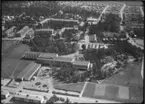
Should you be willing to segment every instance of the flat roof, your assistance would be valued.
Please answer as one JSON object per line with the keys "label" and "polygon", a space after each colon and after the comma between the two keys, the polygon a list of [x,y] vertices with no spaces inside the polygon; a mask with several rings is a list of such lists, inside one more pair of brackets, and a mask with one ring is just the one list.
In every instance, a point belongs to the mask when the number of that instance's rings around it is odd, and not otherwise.
{"label": "flat roof", "polygon": [[72,58],[64,57],[66,58],[62,57],[54,57],[53,60],[63,62],[72,62],[73,59]]}
{"label": "flat roof", "polygon": [[37,58],[38,61],[39,59],[42,60],[49,60],[54,61],[57,62],[55,61],[60,62],[70,62],[71,63],[73,59],[71,58],[58,56],[57,57],[55,56],[56,57],[43,58]]}
{"label": "flat roof", "polygon": [[37,29],[34,31],[54,31],[54,29]]}
{"label": "flat roof", "polygon": [[83,61],[75,60],[74,62],[73,60],[73,65],[78,65],[85,66],[89,66],[87,65],[91,62],[87,61]]}
{"label": "flat roof", "polygon": [[42,24],[46,22],[51,20],[56,21],[64,21],[73,22],[77,22],[78,23],[80,21],[76,20],[66,19],[62,19],[52,18],[48,18],[40,22]]}
{"label": "flat roof", "polygon": [[30,69],[24,76],[25,80],[30,80],[30,79],[40,67],[42,65],[40,64],[35,64],[35,66]]}
{"label": "flat roof", "polygon": [[58,54],[56,53],[41,53],[38,58],[48,58],[58,56]]}
{"label": "flat roof", "polygon": [[16,77],[19,78],[23,78],[28,71],[33,67],[34,67],[35,63],[33,62],[32,61],[29,65],[24,68],[22,72],[20,72],[20,74]]}

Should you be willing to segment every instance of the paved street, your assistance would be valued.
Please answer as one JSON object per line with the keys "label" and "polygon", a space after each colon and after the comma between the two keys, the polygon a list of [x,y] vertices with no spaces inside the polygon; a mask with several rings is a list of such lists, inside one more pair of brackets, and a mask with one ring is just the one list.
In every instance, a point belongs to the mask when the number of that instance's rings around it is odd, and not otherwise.
{"label": "paved street", "polygon": [[140,7],[141,13],[143,16],[144,18],[144,14],[143,7]]}

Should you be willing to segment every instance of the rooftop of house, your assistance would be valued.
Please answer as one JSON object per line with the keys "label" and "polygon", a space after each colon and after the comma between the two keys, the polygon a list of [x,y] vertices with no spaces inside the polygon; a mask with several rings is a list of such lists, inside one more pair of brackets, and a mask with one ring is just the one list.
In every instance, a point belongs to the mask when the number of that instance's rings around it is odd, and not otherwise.
{"label": "rooftop of house", "polygon": [[92,21],[97,21],[98,19],[92,17],[88,17],[90,18],[87,18],[87,20]]}
{"label": "rooftop of house", "polygon": [[28,26],[24,26],[24,27],[17,32],[17,33],[21,33],[28,30],[30,28]]}
{"label": "rooftop of house", "polygon": [[34,30],[38,32],[39,31],[55,31],[52,29],[38,29]]}
{"label": "rooftop of house", "polygon": [[44,20],[39,23],[42,24],[50,20],[57,21],[64,21],[77,22],[78,24],[78,20],[65,19],[60,19],[52,18],[48,18]]}

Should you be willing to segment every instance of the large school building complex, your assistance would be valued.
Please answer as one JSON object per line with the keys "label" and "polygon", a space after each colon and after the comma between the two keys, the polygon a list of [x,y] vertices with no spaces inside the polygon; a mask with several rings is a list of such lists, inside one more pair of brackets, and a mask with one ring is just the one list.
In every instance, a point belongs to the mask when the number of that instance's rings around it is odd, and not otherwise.
{"label": "large school building complex", "polygon": [[32,62],[27,66],[25,68],[16,78],[17,79],[24,80],[28,81],[31,80],[31,79],[36,72],[38,72],[38,71],[42,65],[46,65],[52,67],[52,66],[55,67],[60,67],[64,65],[65,65],[75,68],[79,70],[81,70],[85,71],[90,70],[92,69],[92,65],[89,61],[85,61],[77,60],[77,58],[76,57],[72,58],[65,57],[59,56],[57,55],[59,54],[53,53],[44,53],[38,52],[26,51],[23,56],[23,58],[30,60],[34,60],[34,62]]}

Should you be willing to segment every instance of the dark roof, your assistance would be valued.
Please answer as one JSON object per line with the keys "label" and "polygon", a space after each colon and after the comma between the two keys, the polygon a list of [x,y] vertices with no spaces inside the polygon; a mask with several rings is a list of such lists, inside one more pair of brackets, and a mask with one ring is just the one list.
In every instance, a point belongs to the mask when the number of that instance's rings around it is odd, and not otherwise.
{"label": "dark roof", "polygon": [[35,55],[40,55],[42,53],[40,52],[36,52],[30,51],[26,51],[24,54],[24,56],[28,54]]}

